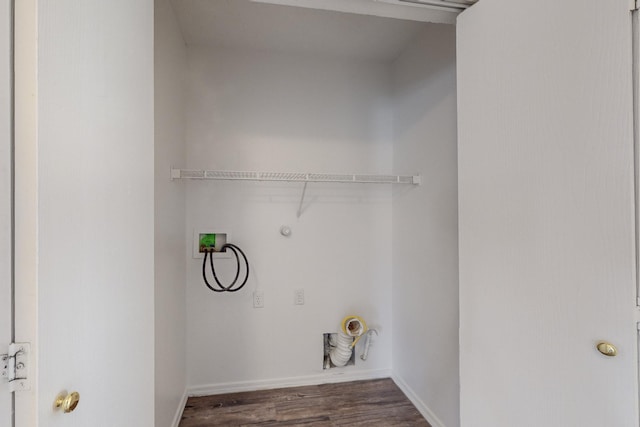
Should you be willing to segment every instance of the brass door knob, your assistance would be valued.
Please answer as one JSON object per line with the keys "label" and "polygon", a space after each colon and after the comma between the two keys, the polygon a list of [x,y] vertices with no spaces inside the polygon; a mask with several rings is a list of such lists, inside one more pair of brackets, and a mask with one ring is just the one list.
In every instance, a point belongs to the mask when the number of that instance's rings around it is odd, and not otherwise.
{"label": "brass door knob", "polygon": [[617,355],[617,351],[616,347],[612,344],[607,342],[599,342],[596,347],[599,352],[606,356],[613,357]]}
{"label": "brass door knob", "polygon": [[79,404],[80,396],[78,392],[73,392],[69,394],[62,392],[57,397],[55,403],[55,407],[61,409],[65,413],[69,413],[75,410],[78,404]]}

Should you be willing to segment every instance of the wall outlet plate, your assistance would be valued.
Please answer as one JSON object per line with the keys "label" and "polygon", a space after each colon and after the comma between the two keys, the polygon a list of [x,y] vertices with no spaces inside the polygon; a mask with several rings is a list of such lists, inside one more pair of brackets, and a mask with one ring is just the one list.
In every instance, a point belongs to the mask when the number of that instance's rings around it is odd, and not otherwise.
{"label": "wall outlet plate", "polygon": [[256,308],[264,308],[264,295],[263,291],[254,291],[253,296],[253,307]]}

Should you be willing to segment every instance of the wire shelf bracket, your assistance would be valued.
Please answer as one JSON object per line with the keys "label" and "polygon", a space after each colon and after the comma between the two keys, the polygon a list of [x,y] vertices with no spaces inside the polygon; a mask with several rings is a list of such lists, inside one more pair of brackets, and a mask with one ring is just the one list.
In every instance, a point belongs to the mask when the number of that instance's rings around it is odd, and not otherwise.
{"label": "wire shelf bracket", "polygon": [[218,180],[264,181],[297,182],[356,183],[373,184],[398,184],[421,185],[421,175],[387,175],[365,174],[336,174],[314,173],[267,172],[235,171],[207,170],[188,170],[171,168],[171,179]]}

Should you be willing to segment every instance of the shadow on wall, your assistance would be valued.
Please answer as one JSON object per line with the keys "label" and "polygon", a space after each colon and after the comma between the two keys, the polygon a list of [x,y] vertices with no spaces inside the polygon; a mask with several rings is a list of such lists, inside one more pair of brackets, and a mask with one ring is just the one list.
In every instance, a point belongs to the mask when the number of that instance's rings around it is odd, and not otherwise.
{"label": "shadow on wall", "polygon": [[[402,115],[395,114],[393,122],[394,134],[396,138],[406,132],[410,132],[418,122],[429,116],[428,112],[432,109],[438,108],[444,100],[452,97],[451,86],[455,86],[456,49],[455,42],[455,25],[434,24],[427,27],[410,44],[393,64],[393,92],[394,104],[401,100],[404,105]],[[419,55],[406,54],[419,49],[424,51],[429,60],[422,60]]]}

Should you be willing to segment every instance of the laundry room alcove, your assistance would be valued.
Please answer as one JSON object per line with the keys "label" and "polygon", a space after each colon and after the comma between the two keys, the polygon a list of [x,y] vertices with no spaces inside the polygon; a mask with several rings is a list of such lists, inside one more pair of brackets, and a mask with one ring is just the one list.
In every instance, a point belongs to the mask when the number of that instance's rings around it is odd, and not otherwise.
{"label": "laundry room alcove", "polygon": [[[388,5],[387,17],[240,0],[155,0],[155,110],[156,426],[170,426],[179,414],[187,396],[386,377],[391,377],[435,427],[459,425],[457,215],[455,14],[408,5]],[[207,229],[222,233],[247,254],[251,271],[246,287],[236,293],[213,293],[202,282],[202,258],[194,256],[194,236]],[[420,184],[300,182],[250,180],[171,179],[171,169],[419,177]],[[373,336],[366,360],[361,360],[364,339],[356,345],[355,365],[323,370],[323,334],[337,332],[345,315],[360,315],[379,335]],[[234,276],[234,260],[215,259],[218,275],[227,281]],[[263,307],[254,308],[254,292],[261,292]],[[303,291],[303,304],[296,303],[299,291]]]}

